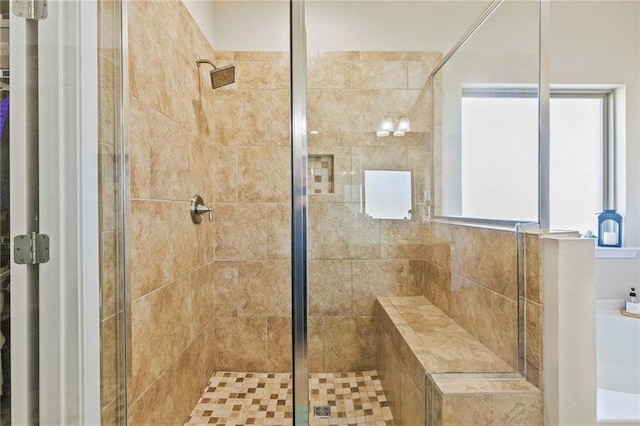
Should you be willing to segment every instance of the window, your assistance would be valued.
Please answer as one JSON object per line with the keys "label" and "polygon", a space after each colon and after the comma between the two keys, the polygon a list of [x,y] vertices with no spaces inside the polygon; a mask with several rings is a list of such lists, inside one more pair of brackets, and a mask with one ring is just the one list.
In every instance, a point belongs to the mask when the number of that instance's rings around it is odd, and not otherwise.
{"label": "window", "polygon": [[[459,215],[470,218],[519,221],[538,221],[538,101],[536,91],[516,90],[474,90],[463,91],[461,107],[460,166],[460,197]],[[588,230],[597,231],[596,214],[612,201],[612,194],[607,190],[613,181],[613,171],[608,165],[613,139],[609,134],[613,95],[613,91],[568,91],[552,90],[550,104],[550,226],[554,229],[578,230],[583,233]]]}

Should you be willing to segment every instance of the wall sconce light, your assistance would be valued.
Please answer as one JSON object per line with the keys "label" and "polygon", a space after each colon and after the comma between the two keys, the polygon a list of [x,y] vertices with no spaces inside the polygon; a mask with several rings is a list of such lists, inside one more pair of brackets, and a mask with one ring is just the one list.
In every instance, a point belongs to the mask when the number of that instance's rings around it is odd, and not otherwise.
{"label": "wall sconce light", "polygon": [[389,117],[385,117],[381,122],[379,130],[376,133],[377,137],[386,137],[393,133],[393,136],[398,137],[404,136],[406,132],[410,132],[410,121],[408,117],[404,117],[396,119]]}

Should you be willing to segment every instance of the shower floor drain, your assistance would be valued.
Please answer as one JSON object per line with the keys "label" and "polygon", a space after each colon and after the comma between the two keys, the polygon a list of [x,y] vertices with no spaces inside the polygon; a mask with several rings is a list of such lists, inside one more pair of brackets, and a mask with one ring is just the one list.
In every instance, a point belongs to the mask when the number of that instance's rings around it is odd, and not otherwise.
{"label": "shower floor drain", "polygon": [[331,414],[331,411],[330,406],[326,406],[324,405],[322,406],[314,406],[314,411],[313,409],[314,417],[315,418],[329,418]]}

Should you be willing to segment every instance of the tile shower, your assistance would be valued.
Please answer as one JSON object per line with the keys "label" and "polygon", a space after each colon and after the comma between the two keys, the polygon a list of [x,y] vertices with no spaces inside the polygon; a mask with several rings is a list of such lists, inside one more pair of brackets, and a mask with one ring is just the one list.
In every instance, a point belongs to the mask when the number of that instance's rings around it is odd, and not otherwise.
{"label": "tile shower", "polygon": [[[289,52],[215,52],[181,2],[129,2],[128,9],[128,151],[130,160],[129,225],[131,276],[131,368],[127,388],[129,424],[182,424],[203,403],[206,407],[192,415],[213,418],[215,413],[205,414],[209,389],[218,388],[224,377],[265,380],[279,378],[279,390],[291,371]],[[377,377],[380,324],[374,312],[377,297],[424,296],[512,368],[517,369],[517,273],[513,232],[478,229],[425,221],[432,149],[431,118],[432,91],[427,78],[442,54],[438,52],[345,51],[308,54],[308,116],[310,173],[308,246],[309,264],[309,350],[313,400],[314,379],[337,382],[363,376],[376,395],[379,424],[391,424],[389,401],[381,391]],[[371,219],[360,213],[363,170],[411,170],[415,219],[408,221]],[[212,91],[206,73],[198,70],[193,56],[210,58],[219,65],[236,64],[236,84]],[[377,138],[375,132],[381,118],[395,112],[410,116],[412,131],[403,137]],[[213,209],[214,221],[192,225],[187,201],[198,192]],[[532,290],[527,327],[533,336],[539,336],[539,299]],[[531,253],[528,284],[536,285],[537,236],[526,240]],[[540,371],[539,341],[528,339],[530,371]],[[105,402],[104,423],[113,423],[113,410],[107,410],[115,395]],[[106,316],[102,341],[110,340],[110,324]],[[356,424],[347,411],[339,424]],[[531,382],[539,386],[539,374],[530,375]]]}

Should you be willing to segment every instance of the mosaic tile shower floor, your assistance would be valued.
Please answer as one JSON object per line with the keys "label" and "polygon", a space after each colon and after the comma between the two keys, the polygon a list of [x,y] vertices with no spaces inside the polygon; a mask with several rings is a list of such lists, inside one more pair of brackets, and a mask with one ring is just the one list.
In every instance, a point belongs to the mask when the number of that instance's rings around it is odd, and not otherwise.
{"label": "mosaic tile shower floor", "polygon": [[[186,425],[203,424],[226,425],[292,425],[292,396],[291,375],[287,373],[263,373],[217,372],[211,378],[203,394],[193,410]],[[314,426],[335,425],[357,426],[366,425],[386,426],[395,425],[386,397],[376,371],[353,373],[312,373],[310,384],[311,406],[326,405],[331,406],[331,415],[329,419],[310,418],[309,424]]]}

